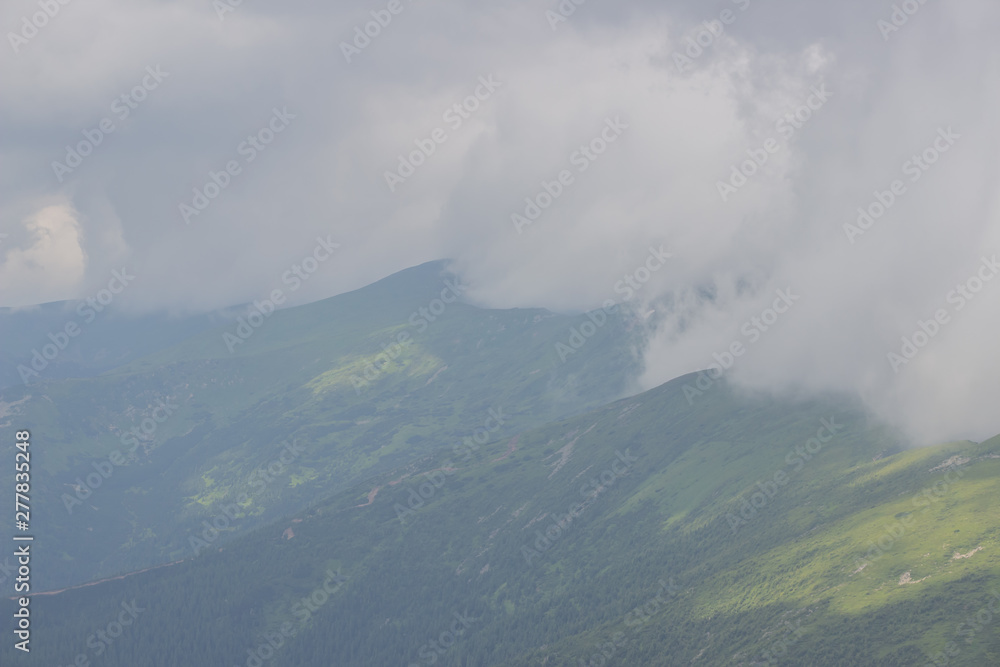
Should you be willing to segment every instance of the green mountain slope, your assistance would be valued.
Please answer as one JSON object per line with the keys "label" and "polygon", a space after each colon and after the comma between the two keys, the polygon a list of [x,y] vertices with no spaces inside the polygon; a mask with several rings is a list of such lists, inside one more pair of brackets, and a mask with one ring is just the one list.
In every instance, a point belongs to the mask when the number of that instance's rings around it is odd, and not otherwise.
{"label": "green mountain slope", "polygon": [[[218,545],[234,534],[295,511],[364,479],[466,438],[497,437],[588,409],[624,395],[635,364],[624,317],[612,317],[587,340],[585,354],[571,355],[564,364],[555,347],[588,317],[559,316],[542,310],[484,310],[456,300],[464,291],[437,261],[405,271],[360,290],[306,306],[241,316],[240,323],[217,327],[96,377],[48,380],[0,391],[0,452],[13,459],[14,430],[29,428],[33,436],[32,491],[38,538],[47,545],[38,555],[37,586],[53,588],[192,556],[207,522],[221,528]],[[13,496],[13,476],[0,476],[0,495]]]}
{"label": "green mountain slope", "polygon": [[923,665],[940,652],[939,665],[996,665],[1000,656],[1000,579],[1000,437],[984,443],[961,442],[908,451],[856,406],[835,398],[802,402],[740,396],[720,383],[690,404],[682,391],[687,377],[585,414],[492,442],[459,459],[447,450],[378,476],[373,481],[174,566],[34,601],[41,658],[68,665],[78,650],[94,657],[85,640],[126,601],[146,610],[100,658],[105,665],[564,665]]}

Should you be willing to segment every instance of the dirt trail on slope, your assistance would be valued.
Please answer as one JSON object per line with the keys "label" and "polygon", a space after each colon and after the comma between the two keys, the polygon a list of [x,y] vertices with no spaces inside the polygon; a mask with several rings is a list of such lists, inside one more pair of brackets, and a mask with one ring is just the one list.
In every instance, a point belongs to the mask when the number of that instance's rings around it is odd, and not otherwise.
{"label": "dirt trail on slope", "polygon": [[[30,593],[28,597],[33,597],[50,595],[54,595],[71,590],[74,590],[97,585],[103,583],[123,579],[138,574],[167,567],[183,562],[186,559],[182,559],[173,562],[143,569],[108,578],[103,579],[56,590],[34,593]],[[14,596],[7,599],[16,600],[21,596]]]}

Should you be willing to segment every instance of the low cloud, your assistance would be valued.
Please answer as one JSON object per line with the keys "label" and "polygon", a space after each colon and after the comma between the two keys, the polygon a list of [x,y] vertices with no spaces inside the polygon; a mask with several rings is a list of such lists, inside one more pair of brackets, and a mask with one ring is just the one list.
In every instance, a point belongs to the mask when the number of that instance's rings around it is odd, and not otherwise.
{"label": "low cloud", "polygon": [[[891,6],[853,0],[807,7],[790,0],[705,3],[585,3],[552,27],[558,3],[408,3],[388,21],[377,6],[351,7],[300,0],[269,9],[244,2],[220,18],[209,2],[101,2],[68,4],[16,52],[3,53],[0,145],[1,301],[7,306],[82,295],[125,261],[143,274],[123,308],[198,312],[258,298],[321,237],[331,235],[344,251],[293,296],[297,304],[344,292],[427,260],[450,257],[472,287],[470,298],[489,307],[541,306],[564,312],[599,307],[660,245],[672,256],[633,297],[650,330],[643,383],[647,388],[709,364],[735,341],[747,342],[742,325],[767,310],[777,290],[791,289],[802,298],[751,344],[729,372],[735,382],[781,392],[839,390],[861,395],[877,414],[905,427],[916,442],[990,437],[1000,430],[994,411],[1000,355],[987,338],[1000,324],[1000,280],[987,284],[960,311],[947,297],[1000,249],[998,226],[998,60],[994,44],[1000,9],[990,0],[926,3],[901,18]],[[116,129],[62,182],[51,166],[106,117]],[[189,225],[178,210],[234,159],[241,171]],[[942,307],[951,319],[901,368],[888,360]],[[265,126],[276,107],[296,116],[251,162],[238,148]],[[140,85],[149,66],[169,73],[124,120],[115,116],[111,104]],[[385,174],[422,146],[424,155],[404,182],[388,188]],[[2,25],[17,27],[38,5],[18,0],[0,9]],[[65,201],[57,222],[42,222],[37,201]],[[342,45],[354,43],[360,28],[371,36],[348,63]],[[627,126],[614,141],[598,141],[609,119]],[[501,84],[469,103],[484,76]],[[445,115],[457,104],[465,115],[457,128]],[[520,232],[511,215],[535,216]]]}
{"label": "low cloud", "polygon": [[76,210],[66,204],[56,204],[44,207],[24,220],[20,229],[0,240],[0,302],[13,306],[31,305],[60,299],[67,293],[74,293],[84,276],[88,259],[81,246],[81,228]]}

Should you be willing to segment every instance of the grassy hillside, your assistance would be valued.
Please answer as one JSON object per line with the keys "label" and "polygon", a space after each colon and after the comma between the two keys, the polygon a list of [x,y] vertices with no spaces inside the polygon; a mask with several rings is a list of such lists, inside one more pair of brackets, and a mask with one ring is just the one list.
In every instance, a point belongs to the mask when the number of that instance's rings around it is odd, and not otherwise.
{"label": "grassy hillside", "polygon": [[126,602],[134,600],[145,611],[100,658],[103,665],[547,665],[925,665],[940,652],[939,664],[982,665],[1000,662],[1000,599],[990,597],[1000,586],[1000,438],[907,451],[855,406],[838,399],[795,402],[739,396],[720,383],[689,404],[681,378],[647,393],[480,447],[466,458],[447,450],[398,468],[324,502],[174,566],[34,601],[41,659],[67,665],[79,650],[94,658],[86,640]]}
{"label": "grassy hillside", "polygon": [[[399,273],[363,289],[316,303],[257,316],[244,313],[245,331],[233,323],[197,335],[99,376],[50,380],[0,391],[0,452],[13,458],[14,430],[29,428],[34,440],[32,491],[38,536],[47,546],[38,554],[36,585],[53,588],[192,556],[208,521],[222,530],[213,543],[300,509],[361,480],[467,438],[490,439],[588,409],[625,395],[634,360],[624,318],[614,316],[587,341],[586,354],[571,355],[564,364],[555,349],[585,317],[558,316],[543,310],[484,310],[455,300],[462,290],[437,262]],[[0,494],[12,495],[13,476],[0,476]]]}

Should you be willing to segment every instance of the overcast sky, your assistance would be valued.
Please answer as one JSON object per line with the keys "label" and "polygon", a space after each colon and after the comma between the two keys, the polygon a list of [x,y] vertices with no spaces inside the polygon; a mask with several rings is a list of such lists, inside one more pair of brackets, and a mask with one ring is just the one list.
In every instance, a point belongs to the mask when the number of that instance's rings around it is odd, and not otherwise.
{"label": "overcast sky", "polygon": [[[757,0],[682,2],[383,2],[75,0],[7,0],[0,8],[5,43],[0,50],[0,305],[17,306],[92,295],[125,266],[137,277],[116,304],[124,309],[197,312],[247,301],[283,286],[281,275],[313,253],[318,237],[341,246],[291,298],[298,304],[337,294],[430,259],[452,258],[482,306],[586,310],[623,295],[615,283],[645,264],[652,246],[672,256],[630,300],[649,319],[646,388],[707,365],[738,341],[746,349],[731,368],[737,381],[784,391],[840,389],[860,394],[877,413],[907,427],[917,441],[988,437],[998,433],[1000,276],[967,298],[949,292],[994,270],[982,263],[1000,253],[998,156],[1000,6],[993,0],[902,2],[843,1]],[[934,333],[910,360],[891,363],[922,322]],[[865,229],[847,229],[879,196],[889,209]],[[789,288],[791,305],[775,321],[766,310]],[[764,165],[744,164],[745,185],[732,169],[754,156]],[[526,197],[546,206],[536,217]]]}

